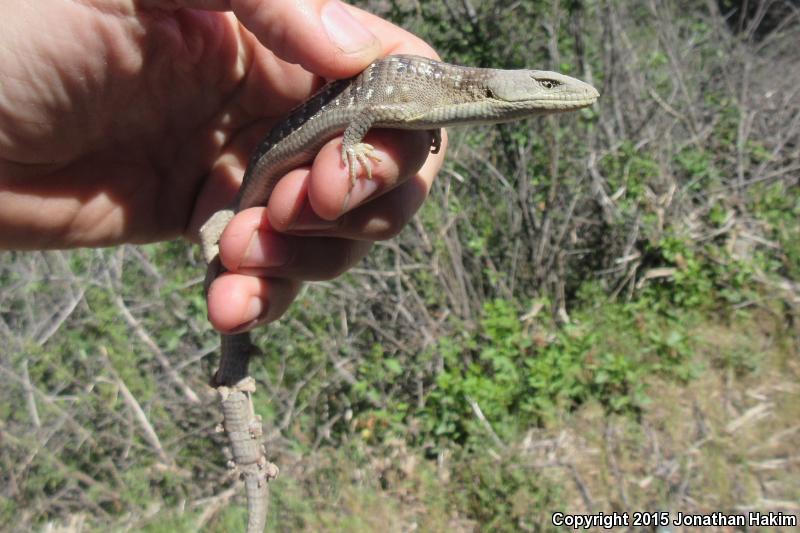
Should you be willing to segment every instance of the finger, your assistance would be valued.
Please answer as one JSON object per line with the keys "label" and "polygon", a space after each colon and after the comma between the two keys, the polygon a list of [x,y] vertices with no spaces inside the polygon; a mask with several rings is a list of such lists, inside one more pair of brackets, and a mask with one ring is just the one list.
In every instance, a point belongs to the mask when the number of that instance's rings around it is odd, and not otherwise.
{"label": "finger", "polygon": [[391,239],[397,235],[412,218],[423,204],[429,193],[431,182],[425,179],[419,173],[392,190],[369,202],[343,215],[335,221],[328,221],[319,217],[309,209],[304,211],[290,231],[296,235],[321,235],[352,239],[375,241]]}
{"label": "finger", "polygon": [[179,7],[216,11],[232,10],[239,21],[266,47],[286,62],[298,64],[307,70],[327,78],[340,78],[352,75],[362,70],[380,54],[381,49],[380,40],[353,15],[355,9],[337,0],[142,0],[146,5],[157,6],[162,9],[175,9]]}
{"label": "finger", "polygon": [[289,230],[292,235],[315,236],[328,236],[359,240],[373,241],[390,239],[397,235],[411,219],[425,201],[431,185],[416,175],[394,189],[334,220],[327,220],[318,216],[307,203]]}
{"label": "finger", "polygon": [[162,8],[174,6],[175,7],[187,7],[195,9],[218,11],[231,11],[231,0],[150,0],[150,3],[154,3],[159,4]]}
{"label": "finger", "polygon": [[[257,246],[251,247],[243,259],[243,265],[240,269],[241,273],[252,275],[263,275],[287,278],[302,281],[321,281],[334,279],[353,267],[367,255],[372,246],[372,242],[328,237],[314,237],[282,236],[290,242],[290,246],[294,253],[288,262],[279,267],[260,268],[259,265],[263,258],[260,254],[261,249]],[[265,255],[270,255],[267,249]],[[264,233],[259,233],[260,238]]]}
{"label": "finger", "polygon": [[437,58],[435,51],[422,40],[410,33],[381,18],[337,0],[150,0],[151,4],[159,5],[164,8],[181,6],[209,10],[232,10],[236,16],[256,37],[261,43],[286,62],[299,64],[308,71],[330,79],[338,79],[356,74],[378,57],[390,54],[405,53],[417,54]]}
{"label": "finger", "polygon": [[[271,223],[279,232],[297,229],[312,229],[307,224],[314,224],[317,229],[337,227],[336,219],[346,210],[351,210],[365,201],[390,190],[416,173],[427,157],[431,141],[430,132],[419,131],[375,130],[369,134],[366,140],[375,147],[375,154],[381,161],[370,161],[372,179],[366,179],[364,168],[353,186],[348,172],[341,159],[341,139],[336,139],[326,144],[315,159],[311,171],[303,170],[290,173],[278,183],[269,200],[269,214]],[[309,212],[317,215],[311,219],[305,217]]]}
{"label": "finger", "polygon": [[341,157],[341,143],[338,139],[324,147],[315,159],[311,172],[308,193],[310,204],[315,213],[324,219],[332,220],[360,205],[365,201],[394,188],[417,172],[429,155],[431,144],[431,134],[427,131],[403,131],[378,129],[370,133],[364,141],[375,147],[374,155],[376,159],[370,159],[365,163],[370,167],[371,180],[366,169],[362,165],[358,166],[359,175],[354,182]]}
{"label": "finger", "polygon": [[371,242],[327,237],[303,237],[277,233],[271,228],[265,214],[265,208],[252,208],[239,213],[229,224],[220,241],[220,259],[228,270],[241,274],[287,278],[306,281],[314,281],[332,279],[349,269],[364,257],[371,247]]}
{"label": "finger", "polygon": [[[250,268],[282,267],[289,263],[294,253],[292,240],[286,236],[276,232],[272,228],[267,217],[265,208],[259,207],[245,210],[237,214],[229,222],[220,237],[219,246],[220,261],[228,271],[241,273]],[[249,258],[254,255],[260,259],[256,262]]]}
{"label": "finger", "polygon": [[[320,79],[308,73],[327,79],[341,79],[356,75],[378,57],[393,54],[415,54],[437,59],[438,55],[429,45],[414,35],[385,20],[337,0],[232,0],[236,16],[252,31],[263,46],[257,46],[243,90],[244,105],[253,115],[274,117],[274,113],[268,110],[282,109],[288,104],[294,106],[319,88]],[[381,36],[379,40],[371,43],[363,53],[345,54],[327,38],[322,35],[320,13],[340,9],[349,15],[348,24],[355,22]],[[270,88],[269,106],[265,106],[264,87]],[[346,28],[341,31],[351,39],[355,33]],[[240,4],[250,6],[250,11],[235,8]],[[265,53],[264,45],[270,52]]]}
{"label": "finger", "polygon": [[436,51],[427,43],[415,35],[371,13],[352,6],[348,6],[351,13],[361,24],[372,29],[373,33],[380,36],[381,51],[379,57],[395,54],[413,54],[428,57],[439,60],[440,58]]}
{"label": "finger", "polygon": [[307,70],[328,78],[339,78],[349,76],[362,70],[380,54],[380,40],[363,24],[354,17],[351,8],[338,0],[231,0],[232,9],[237,17],[258,39],[261,43],[287,62],[300,64]]}
{"label": "finger", "polygon": [[225,333],[232,333],[246,330],[258,325],[276,320],[283,314],[297,295],[301,286],[300,282],[286,279],[274,278],[267,279],[232,273],[224,273],[215,279],[209,288],[208,297],[208,316],[213,326],[219,331]]}

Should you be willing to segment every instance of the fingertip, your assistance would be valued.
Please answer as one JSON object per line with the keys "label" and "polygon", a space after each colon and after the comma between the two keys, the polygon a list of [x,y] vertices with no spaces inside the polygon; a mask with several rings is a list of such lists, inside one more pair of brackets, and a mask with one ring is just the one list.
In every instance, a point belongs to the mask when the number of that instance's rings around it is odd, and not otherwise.
{"label": "fingertip", "polygon": [[362,168],[358,167],[359,175],[353,183],[348,170],[342,159],[342,138],[337,138],[327,143],[319,152],[314,161],[309,178],[308,191],[308,198],[310,206],[315,214],[325,221],[333,221],[342,215],[344,211],[353,207],[376,192],[385,176],[390,173],[391,158],[387,157],[382,146],[376,146],[375,154],[381,161],[370,161],[371,167],[372,179],[366,178]]}
{"label": "fingertip", "polygon": [[367,178],[364,169],[360,168],[354,185],[341,158],[341,139],[336,139],[326,144],[319,153],[313,164],[308,181],[308,198],[313,211],[324,220],[335,220],[345,212],[350,211],[379,194],[387,192],[414,175],[427,159],[431,143],[430,132],[411,130],[385,130],[380,129],[369,132],[368,142],[374,146],[374,152],[379,160],[370,161],[371,167],[372,179]]}
{"label": "fingertip", "polygon": [[282,316],[296,296],[301,286],[301,282],[282,278],[263,278],[247,275],[231,273],[223,273],[213,281],[208,292],[208,317],[214,328],[222,333],[229,334],[244,331],[261,324],[265,324],[276,320]]}
{"label": "fingertip", "polygon": [[369,52],[368,61],[372,61],[377,55],[379,51],[379,41],[373,33],[350,13],[348,6],[337,0],[328,0],[323,3],[320,10],[320,16],[322,24],[332,44],[336,47],[338,51],[346,55],[359,57]]}
{"label": "fingertip", "polygon": [[269,222],[276,231],[287,231],[308,205],[308,188],[310,169],[305,167],[292,170],[277,183],[268,201]]}
{"label": "fingertip", "polygon": [[223,273],[214,280],[208,291],[208,319],[216,329],[225,333],[231,333],[249,324],[258,322],[269,308],[266,292],[266,286],[257,278],[230,273]]}
{"label": "fingertip", "polygon": [[228,271],[237,271],[242,263],[253,240],[259,230],[264,228],[268,221],[263,207],[254,207],[236,214],[228,223],[220,237],[219,245],[220,249],[220,260]]}

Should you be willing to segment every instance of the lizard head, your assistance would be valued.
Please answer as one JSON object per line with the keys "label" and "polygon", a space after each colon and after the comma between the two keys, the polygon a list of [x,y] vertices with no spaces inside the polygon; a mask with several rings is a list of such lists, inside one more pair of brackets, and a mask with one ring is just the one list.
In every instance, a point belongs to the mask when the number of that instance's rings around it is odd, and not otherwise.
{"label": "lizard head", "polygon": [[528,115],[569,111],[592,105],[599,98],[599,92],[591,85],[574,78],[555,72],[532,70],[496,70],[486,77],[486,98],[499,101],[500,105],[507,108],[510,114],[509,119],[518,118],[520,114]]}

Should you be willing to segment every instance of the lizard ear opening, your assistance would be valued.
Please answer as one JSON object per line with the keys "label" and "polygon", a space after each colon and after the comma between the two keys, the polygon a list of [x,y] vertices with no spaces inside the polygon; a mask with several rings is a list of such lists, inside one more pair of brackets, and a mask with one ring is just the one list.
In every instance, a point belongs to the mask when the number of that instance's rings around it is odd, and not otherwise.
{"label": "lizard ear opening", "polygon": [[485,97],[488,98],[495,99],[495,95],[491,88],[485,88]]}

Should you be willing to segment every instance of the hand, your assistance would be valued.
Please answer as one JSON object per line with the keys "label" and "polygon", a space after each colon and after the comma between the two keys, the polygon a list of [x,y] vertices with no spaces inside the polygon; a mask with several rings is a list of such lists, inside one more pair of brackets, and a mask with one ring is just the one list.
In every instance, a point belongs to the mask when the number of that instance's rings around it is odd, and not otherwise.
{"label": "hand", "polygon": [[[274,123],[321,85],[321,79],[353,76],[378,56],[396,53],[434,54],[423,42],[385,21],[334,0],[96,0],[92,3],[45,0],[6,2],[0,28],[0,248],[60,248],[148,242],[182,236],[196,240],[198,228],[216,210],[228,204],[234,196],[251,150]],[[222,261],[232,271],[214,281],[209,293],[209,316],[217,329],[227,332],[278,318],[293,300],[303,280],[333,278],[366,255],[371,241],[394,236],[420,206],[441,163],[441,155],[428,157],[429,133],[376,131],[367,135],[383,162],[373,166],[375,181],[359,181],[344,213],[342,209],[349,182],[334,140],[323,148],[311,168],[293,170],[277,185],[267,208],[252,208],[237,215],[223,234],[220,244]]]}

